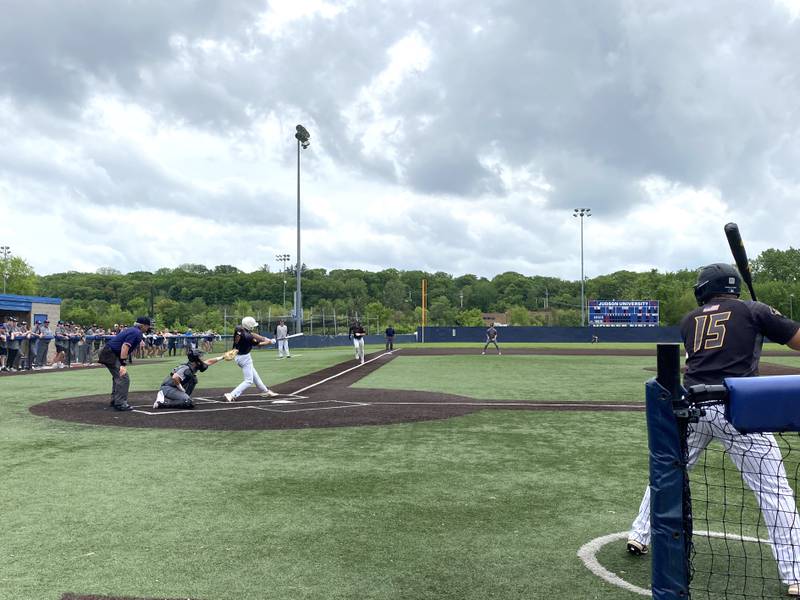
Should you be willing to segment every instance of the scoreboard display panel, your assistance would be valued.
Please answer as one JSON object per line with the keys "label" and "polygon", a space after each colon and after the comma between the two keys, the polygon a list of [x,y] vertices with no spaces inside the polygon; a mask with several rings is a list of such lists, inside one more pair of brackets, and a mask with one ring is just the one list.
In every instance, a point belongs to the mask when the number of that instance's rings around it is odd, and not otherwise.
{"label": "scoreboard display panel", "polygon": [[611,301],[593,300],[589,302],[589,325],[597,327],[655,327],[659,325],[659,301],[633,301],[615,300]]}

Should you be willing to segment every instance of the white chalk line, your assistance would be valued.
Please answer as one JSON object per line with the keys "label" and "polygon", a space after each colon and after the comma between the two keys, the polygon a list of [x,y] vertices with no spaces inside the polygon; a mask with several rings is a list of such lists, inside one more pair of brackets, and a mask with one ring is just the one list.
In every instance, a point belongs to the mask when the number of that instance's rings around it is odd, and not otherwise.
{"label": "white chalk line", "polygon": [[[608,583],[643,596],[652,596],[651,590],[637,586],[626,581],[600,564],[596,556],[602,547],[615,541],[627,539],[628,532],[618,532],[596,538],[583,545],[576,554],[582,561],[588,570]],[[694,532],[694,536],[767,544],[769,540],[729,533],[699,530]]]}
{"label": "white chalk line", "polygon": [[588,407],[593,408],[629,408],[633,407],[639,409],[639,405],[633,404],[597,404],[588,402],[586,403],[543,403],[532,401],[509,402],[493,401],[459,402],[445,402],[431,401],[405,402],[377,401],[369,405],[414,405],[437,406],[443,405],[448,406],[481,406],[496,407],[498,406],[550,408],[569,408],[584,409]]}
{"label": "white chalk line", "polygon": [[368,364],[393,353],[393,351],[387,351],[371,359],[367,360],[363,363],[360,363],[353,367],[347,369],[313,384],[309,385],[294,392],[293,395],[296,395],[334,379],[361,367],[366,364]]}

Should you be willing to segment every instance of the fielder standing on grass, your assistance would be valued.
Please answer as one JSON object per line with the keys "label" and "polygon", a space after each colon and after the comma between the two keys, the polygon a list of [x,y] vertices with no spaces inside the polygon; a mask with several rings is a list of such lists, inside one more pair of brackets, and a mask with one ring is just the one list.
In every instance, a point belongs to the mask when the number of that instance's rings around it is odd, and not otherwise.
{"label": "fielder standing on grass", "polygon": [[149,331],[151,324],[150,317],[138,317],[134,326],[126,328],[110,339],[100,353],[97,361],[106,366],[112,377],[112,393],[111,406],[118,411],[130,411],[134,408],[128,404],[128,393],[130,385],[130,381],[127,371],[127,364],[132,354],[142,342],[144,333]]}
{"label": "fielder standing on grass", "polygon": [[482,354],[485,355],[487,347],[491,344],[493,344],[497,350],[497,354],[501,356],[501,352],[497,343],[498,332],[493,323],[486,331],[486,342]]}
{"label": "fielder standing on grass", "polygon": [[[717,263],[700,269],[694,291],[699,307],[684,317],[679,326],[687,355],[684,388],[699,384],[720,385],[726,377],[745,377],[758,376],[759,361],[764,337],[800,351],[800,324],[785,317],[775,309],[761,302],[739,300],[742,278],[732,265]],[[755,495],[761,510],[780,575],[789,596],[800,596],[800,523],[793,492],[788,482],[780,450],[773,435],[769,433],[742,435],[725,418],[723,404],[705,407],[699,422],[691,426],[687,442],[689,453],[687,465],[691,469],[712,439],[719,439]],[[650,520],[650,490],[648,486],[628,536],[627,552],[639,556],[647,553],[651,535]]]}
{"label": "fielder standing on grass", "polygon": [[365,329],[357,319],[350,328],[349,331],[349,338],[352,339],[354,345],[356,360],[360,360],[361,364],[364,364],[364,339],[366,335]]}
{"label": "fielder standing on grass", "polygon": [[179,409],[190,409],[194,408],[191,395],[198,382],[197,371],[204,372],[210,366],[223,359],[220,357],[205,360],[201,359],[203,353],[191,347],[187,352],[187,362],[174,368],[163,382],[153,405],[154,409],[166,408]]}
{"label": "fielder standing on grass", "polygon": [[253,347],[273,344],[275,340],[264,337],[252,331],[259,325],[253,317],[248,316],[242,319],[241,326],[237,326],[234,333],[233,347],[237,352],[235,359],[237,365],[243,370],[244,381],[231,392],[223,395],[228,402],[233,402],[246,390],[254,384],[262,391],[262,395],[266,397],[274,397],[279,395],[272,391],[263,383],[254,367],[251,352]]}

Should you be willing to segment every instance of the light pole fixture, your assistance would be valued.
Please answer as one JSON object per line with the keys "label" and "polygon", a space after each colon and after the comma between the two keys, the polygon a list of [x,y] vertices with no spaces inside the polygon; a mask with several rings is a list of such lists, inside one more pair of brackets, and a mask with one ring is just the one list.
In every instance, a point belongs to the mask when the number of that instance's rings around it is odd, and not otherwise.
{"label": "light pole fixture", "polygon": [[580,217],[580,245],[581,267],[581,327],[585,326],[585,290],[584,267],[584,253],[583,230],[583,223],[584,217],[592,217],[591,209],[586,207],[575,208],[573,212],[573,217],[577,218]]}
{"label": "light pole fixture", "polygon": [[290,262],[290,254],[279,254],[275,256],[276,261],[280,262],[282,264],[283,286],[283,303],[284,311],[286,306],[286,300],[287,270],[288,270],[286,265]]}
{"label": "light pole fixture", "polygon": [[295,309],[295,333],[300,333],[302,330],[302,306],[301,283],[301,222],[300,199],[300,153],[301,147],[306,150],[310,144],[310,134],[302,125],[298,124],[296,128],[295,138],[297,139],[297,257],[296,280]]}
{"label": "light pole fixture", "polygon": [[8,268],[8,259],[10,255],[10,246],[4,245],[0,247],[0,253],[2,253],[3,259],[3,294],[7,294],[6,293],[7,280],[9,275]]}

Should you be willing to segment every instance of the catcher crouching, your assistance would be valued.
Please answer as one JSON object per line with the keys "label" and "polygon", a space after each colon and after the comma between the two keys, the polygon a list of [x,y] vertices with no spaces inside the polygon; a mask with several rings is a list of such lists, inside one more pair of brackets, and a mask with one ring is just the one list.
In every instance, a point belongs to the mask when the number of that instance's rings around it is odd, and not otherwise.
{"label": "catcher crouching", "polygon": [[201,357],[204,353],[190,347],[187,351],[187,362],[175,367],[163,382],[156,398],[153,408],[192,409],[194,405],[191,399],[191,395],[198,382],[197,371],[203,372],[210,366],[223,359],[224,355],[204,361]]}

